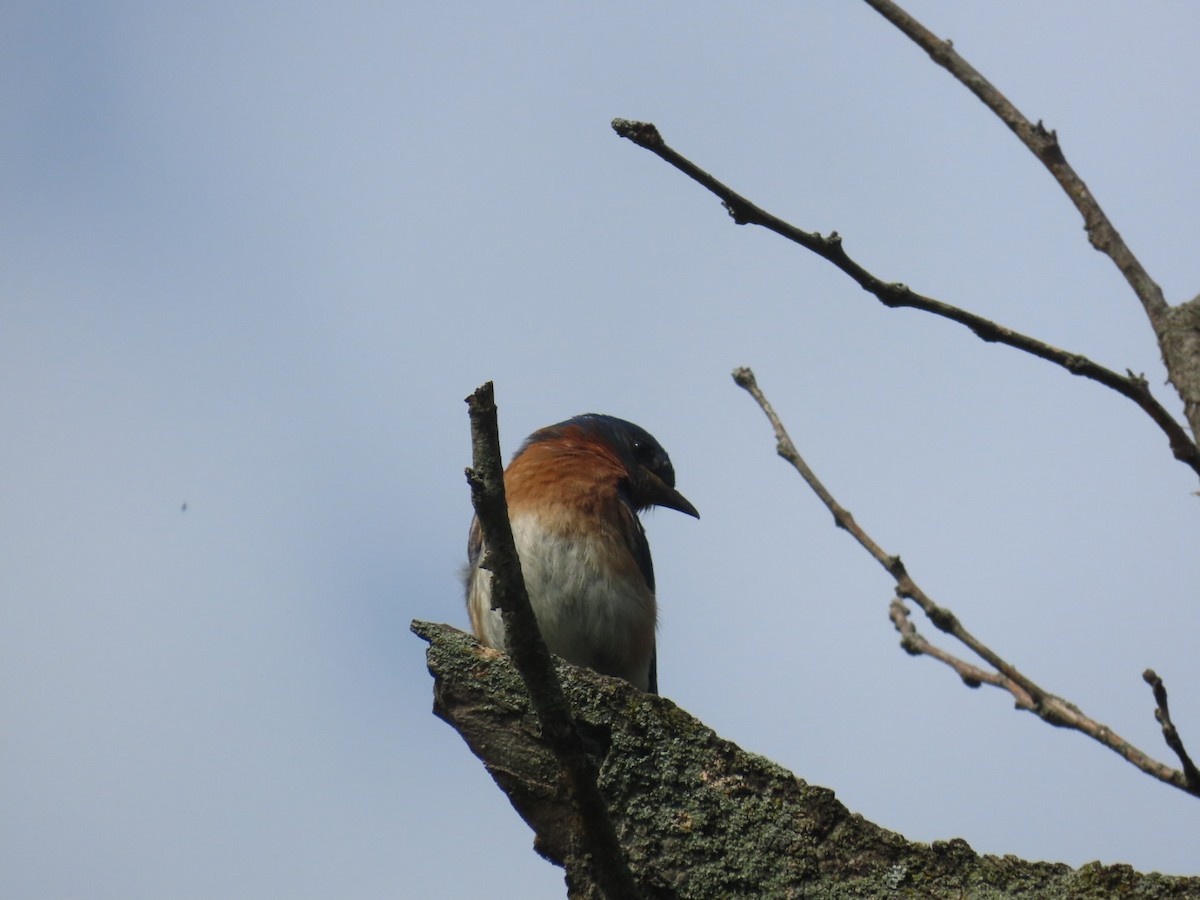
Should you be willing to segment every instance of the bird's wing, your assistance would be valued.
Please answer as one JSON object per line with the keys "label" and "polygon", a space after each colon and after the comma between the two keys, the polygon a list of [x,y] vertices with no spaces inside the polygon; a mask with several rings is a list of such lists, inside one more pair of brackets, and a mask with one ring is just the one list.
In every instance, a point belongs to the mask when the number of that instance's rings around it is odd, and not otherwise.
{"label": "bird's wing", "polygon": [[471,524],[468,537],[468,560],[461,571],[467,609],[473,632],[481,641],[486,640],[481,606],[476,597],[476,580],[487,576],[478,566],[482,551],[483,540],[478,518],[473,518]]}
{"label": "bird's wing", "polygon": [[639,569],[648,588],[653,593],[655,589],[655,580],[649,545],[641,522],[632,504],[622,496],[619,503],[618,524],[622,535]]}
{"label": "bird's wing", "polygon": [[[643,526],[631,503],[623,497],[620,506],[620,526],[622,534],[644,580],[652,595],[655,590],[655,580],[650,550]],[[651,651],[648,685],[648,693],[657,694],[657,651],[656,642]]]}
{"label": "bird's wing", "polygon": [[474,570],[477,566],[482,550],[482,545],[483,541],[481,529],[478,518],[474,516],[470,526],[468,540],[468,564],[469,570]]}

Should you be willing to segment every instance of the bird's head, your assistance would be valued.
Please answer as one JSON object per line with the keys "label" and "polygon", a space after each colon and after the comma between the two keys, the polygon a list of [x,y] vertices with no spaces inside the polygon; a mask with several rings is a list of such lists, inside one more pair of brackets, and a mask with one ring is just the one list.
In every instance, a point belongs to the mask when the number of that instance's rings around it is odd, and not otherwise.
{"label": "bird's head", "polygon": [[535,442],[573,437],[602,445],[620,460],[626,472],[625,486],[633,506],[640,511],[653,506],[663,506],[699,518],[698,510],[675,488],[675,473],[668,454],[653,436],[635,424],[612,416],[599,414],[584,414],[535,432],[527,441],[522,450]]}

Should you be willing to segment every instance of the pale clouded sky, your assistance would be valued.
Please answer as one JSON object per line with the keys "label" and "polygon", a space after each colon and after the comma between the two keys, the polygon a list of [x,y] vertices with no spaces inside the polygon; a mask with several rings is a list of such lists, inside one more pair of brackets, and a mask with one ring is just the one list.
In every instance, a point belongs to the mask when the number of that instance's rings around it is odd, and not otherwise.
{"label": "pale clouded sky", "polygon": [[[1123,370],[1141,371],[1177,411],[1143,313],[1111,264],[1088,247],[1077,214],[1033,158],[973,98],[864,4],[826,1],[706,8],[690,4],[7,4],[0,14],[0,416],[0,895],[25,898],[560,897],[561,873],[532,854],[530,834],[454,733],[433,717],[422,644],[406,630],[414,616],[466,625],[457,578],[469,518],[467,393],[494,378],[508,452],[533,428],[588,410],[631,418],[660,438],[701,521],[662,511],[648,521],[660,588],[662,691],[730,739],[834,790],[850,808],[915,840],[963,837],[979,851],[1195,874],[1200,802],[1150,780],[1086,738],[1044,726],[995,691],[968,692],[945,669],[901,653],[886,615],[891,585],[774,455],[769,427],[728,371],[750,364],[824,481],[935,598],[1032,676],[1167,762],[1141,671],[1153,665],[1167,681],[1178,726],[1200,753],[1195,481],[1145,415],[1114,394],[920,313],[884,309],[824,263],[762,231],[735,227],[711,196],[608,130],[611,117],[647,118],[696,162],[801,228],[838,232],[867,268]],[[1200,12],[1190,4],[929,3],[910,8],[1049,128],[1173,302],[1200,291],[1196,41]]]}

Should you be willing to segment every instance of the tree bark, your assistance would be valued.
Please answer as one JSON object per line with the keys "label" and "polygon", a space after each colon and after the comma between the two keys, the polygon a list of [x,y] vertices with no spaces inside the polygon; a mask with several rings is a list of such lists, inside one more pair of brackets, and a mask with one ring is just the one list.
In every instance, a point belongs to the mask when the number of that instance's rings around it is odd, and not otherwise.
{"label": "tree bark", "polygon": [[[1200,878],[1137,873],[1127,866],[1092,863],[1075,870],[1066,865],[978,855],[960,838],[919,845],[847,811],[828,788],[810,785],[779,766],[726,741],[665,698],[642,693],[629,684],[557,661],[559,677],[585,740],[599,767],[599,786],[639,888],[646,898],[820,897],[897,898],[1102,897],[1133,894],[1141,898],[1200,898]],[[448,626],[414,621],[411,629],[430,644],[426,658],[434,680],[434,713],[458,731],[535,833],[535,850],[561,867],[577,836],[570,833],[576,820],[558,763],[540,733],[520,677],[504,654],[480,646],[472,637]],[[570,884],[570,897],[599,896],[593,884]]]}
{"label": "tree bark", "polygon": [[1169,379],[1175,387],[1184,403],[1185,413],[1195,439],[1200,442],[1200,295],[1191,300],[1170,308],[1166,316],[1159,338]]}

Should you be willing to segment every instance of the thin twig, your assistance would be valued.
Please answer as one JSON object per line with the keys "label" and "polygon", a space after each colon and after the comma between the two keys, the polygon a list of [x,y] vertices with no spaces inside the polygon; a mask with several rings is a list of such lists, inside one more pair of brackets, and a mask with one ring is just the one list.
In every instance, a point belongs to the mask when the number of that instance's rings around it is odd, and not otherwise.
{"label": "thin twig", "polygon": [[1040,120],[1034,125],[989,81],[955,51],[951,40],[941,40],[892,0],[864,0],[926,52],[936,64],[944,68],[973,93],[1011,130],[1042,163],[1056,180],[1082,216],[1090,243],[1114,262],[1141,302],[1156,333],[1161,333],[1164,317],[1169,309],[1159,285],[1155,283],[1118,233],[1087,186],[1064,157],[1055,131],[1046,129]]}
{"label": "thin twig", "polygon": [[1143,678],[1152,688],[1156,704],[1155,718],[1161,725],[1165,742],[1180,760],[1183,772],[1190,787],[1195,791],[1200,791],[1200,772],[1188,754],[1178,733],[1170,717],[1166,687],[1155,671],[1148,668],[1143,674]]}
{"label": "thin twig", "polygon": [[889,607],[889,616],[901,638],[901,648],[913,656],[926,655],[938,660],[954,670],[966,686],[974,688],[987,684],[1006,690],[1013,695],[1019,708],[1034,711],[1032,698],[1016,684],[999,673],[987,671],[955,656],[930,643],[917,629],[911,621],[909,609],[900,597],[894,597]]}
{"label": "thin twig", "polygon": [[482,565],[493,574],[492,604],[503,613],[506,647],[527,688],[542,732],[559,762],[577,811],[584,852],[576,854],[576,862],[586,866],[592,879],[606,897],[635,899],[641,895],[623,854],[604,799],[597,785],[597,770],[586,750],[554,669],[552,658],[541,636],[527,594],[508,516],[492,382],[485,383],[467,398],[472,432],[473,466],[465,471],[487,550]]}
{"label": "thin twig", "polygon": [[1153,759],[1107,727],[1087,716],[1074,704],[1043,689],[967,631],[952,611],[936,604],[908,574],[899,556],[887,554],[835,499],[800,455],[782,422],[758,385],[751,369],[743,367],[733,370],[734,381],[754,398],[766,416],[775,433],[777,453],[794,467],[833,515],[836,525],[849,533],[895,580],[898,598],[913,600],[937,628],[958,640],[996,671],[993,676],[943,651],[930,652],[931,647],[907,620],[907,614],[898,617],[896,607],[901,602],[893,601],[890,615],[902,637],[902,645],[908,653],[930,655],[950,666],[972,687],[987,683],[1005,689],[1014,697],[1018,708],[1032,712],[1049,724],[1079,731],[1112,750],[1150,776],[1200,798],[1200,785],[1192,783],[1186,774]]}
{"label": "thin twig", "polygon": [[955,306],[917,293],[901,283],[885,282],[866,270],[846,253],[840,236],[834,231],[828,237],[804,231],[765,211],[712,176],[665,143],[654,124],[614,118],[612,126],[616,133],[660,157],[720,198],[736,223],[758,225],[802,246],[833,264],[889,308],[907,307],[922,310],[962,324],[984,341],[1002,343],[1055,364],[1071,373],[1100,383],[1134,402],[1155,422],[1168,438],[1173,455],[1200,475],[1200,450],[1183,427],[1153,396],[1144,377],[1129,370],[1123,376],[1081,355],[1061,349]]}

